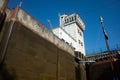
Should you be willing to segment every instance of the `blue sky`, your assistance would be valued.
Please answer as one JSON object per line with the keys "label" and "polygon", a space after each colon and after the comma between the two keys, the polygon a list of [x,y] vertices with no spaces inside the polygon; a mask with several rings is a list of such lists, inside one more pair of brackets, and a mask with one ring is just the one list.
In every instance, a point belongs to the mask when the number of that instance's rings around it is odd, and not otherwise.
{"label": "blue sky", "polygon": [[[79,14],[79,15],[82,19],[85,24],[86,28],[86,29],[84,32],[84,37],[86,53],[89,54],[91,54],[95,52],[99,52],[107,49],[106,48],[104,37],[102,31],[101,25],[99,20],[99,16],[103,16],[105,27],[105,29],[108,35],[109,39],[109,43],[110,49],[117,48],[117,45],[120,49],[120,0],[23,0],[22,8],[32,16],[48,28],[50,27],[47,21],[48,19],[51,21],[52,25],[54,28],[58,26],[59,24],[59,19],[58,14],[63,14],[65,13],[69,15],[70,14],[75,13]],[[18,5],[21,0],[9,0],[9,6],[7,6],[11,9]]]}

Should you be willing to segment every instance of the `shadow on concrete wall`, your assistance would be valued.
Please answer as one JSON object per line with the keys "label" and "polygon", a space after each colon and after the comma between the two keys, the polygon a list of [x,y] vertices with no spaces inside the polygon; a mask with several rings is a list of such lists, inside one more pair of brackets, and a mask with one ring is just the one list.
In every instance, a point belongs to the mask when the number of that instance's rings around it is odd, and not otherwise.
{"label": "shadow on concrete wall", "polygon": [[89,80],[120,80],[120,60],[117,60],[117,61],[113,63],[113,68],[114,68],[112,71],[110,62],[106,62],[105,64],[105,62],[100,64],[94,64],[96,65],[92,64],[90,65],[88,73]]}
{"label": "shadow on concrete wall", "polygon": [[120,54],[119,56],[119,60],[117,60],[114,64],[114,76],[115,74],[116,80],[118,79],[119,80],[120,80]]}
{"label": "shadow on concrete wall", "polygon": [[75,76],[76,80],[80,80],[80,65],[78,64],[75,68]]}
{"label": "shadow on concrete wall", "polygon": [[89,71],[89,63],[84,64],[86,65],[86,76],[87,80],[90,80]]}
{"label": "shadow on concrete wall", "polygon": [[0,64],[0,80],[16,80],[16,78],[17,78],[15,69],[13,69],[10,71],[8,70],[6,65],[7,64],[4,63]]}
{"label": "shadow on concrete wall", "polygon": [[77,64],[75,68],[75,77],[76,79],[74,80],[87,80],[86,75],[86,70],[85,66],[81,63],[77,63]]}
{"label": "shadow on concrete wall", "polygon": [[6,13],[5,12],[1,13],[0,11],[0,33],[3,27],[4,22],[6,18]]}

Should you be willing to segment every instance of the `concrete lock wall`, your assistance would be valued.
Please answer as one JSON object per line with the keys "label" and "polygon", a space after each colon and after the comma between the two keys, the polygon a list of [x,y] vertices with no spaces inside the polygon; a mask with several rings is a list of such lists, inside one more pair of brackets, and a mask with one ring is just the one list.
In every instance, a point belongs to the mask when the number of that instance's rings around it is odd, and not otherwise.
{"label": "concrete lock wall", "polygon": [[[19,12],[16,20],[15,21],[13,25],[12,30],[10,37],[8,41],[7,48],[5,52],[4,59],[3,63],[0,66],[0,80],[75,80],[75,71],[74,56],[71,54],[74,54],[74,52],[68,45],[61,41],[56,37],[48,30],[41,24],[36,21],[26,13],[24,11],[20,10],[24,15],[21,16],[21,13]],[[13,18],[13,21],[7,22],[6,23],[4,32],[5,34],[4,36],[9,33],[9,30],[8,30],[10,26],[13,22],[14,20]],[[36,23],[40,26],[38,27],[37,25],[37,28],[30,23]],[[6,37],[1,38],[3,39],[4,38],[4,41],[2,39],[2,41],[5,42],[7,38]],[[2,45],[4,49],[4,44]],[[4,54],[0,53],[1,54],[0,56]],[[26,21],[29,20],[29,22]],[[41,29],[38,29],[39,28]]]}
{"label": "concrete lock wall", "polygon": [[31,30],[43,38],[49,41],[55,45],[56,45],[61,49],[65,50],[66,51],[72,55],[74,56],[74,51],[69,45],[65,44],[66,43],[62,41],[57,37],[43,25],[36,20],[23,10],[21,8],[18,13],[17,19],[29,29]]}
{"label": "concrete lock wall", "polygon": [[[103,62],[105,63],[95,64],[91,64],[89,68],[89,80],[113,80],[112,77],[113,75],[112,74],[111,63],[109,62],[110,63],[106,62],[108,63]],[[91,75],[91,73],[92,73],[92,74]]]}
{"label": "concrete lock wall", "polygon": [[87,66],[87,70],[88,68],[87,73],[88,74],[87,77],[88,79],[86,80],[120,80],[120,72],[119,74],[120,68],[120,60],[115,61],[111,63],[110,59],[109,61],[106,61],[94,63]]}
{"label": "concrete lock wall", "polygon": [[[28,29],[24,27],[18,23],[16,22],[14,26],[14,27],[11,38],[10,39],[6,53],[5,60],[3,64],[3,72],[5,72],[5,77],[3,75],[2,78],[8,78],[7,77],[11,79],[12,80],[16,79],[21,80],[57,80],[57,78],[59,78],[59,80],[74,80],[74,76],[75,74],[74,70],[75,68],[74,64],[74,60],[73,56],[72,56],[68,53],[58,48],[54,45],[40,37],[32,32]],[[57,76],[58,74],[58,77]]]}
{"label": "concrete lock wall", "polygon": [[[43,25],[36,20],[28,14],[28,13],[21,9],[15,8],[13,11],[6,10],[7,14],[7,18],[1,31],[0,36],[0,80],[86,80],[86,77],[85,68],[83,64],[79,64],[75,63],[74,58],[74,50],[68,45],[57,37]],[[15,13],[18,12],[18,14]]]}

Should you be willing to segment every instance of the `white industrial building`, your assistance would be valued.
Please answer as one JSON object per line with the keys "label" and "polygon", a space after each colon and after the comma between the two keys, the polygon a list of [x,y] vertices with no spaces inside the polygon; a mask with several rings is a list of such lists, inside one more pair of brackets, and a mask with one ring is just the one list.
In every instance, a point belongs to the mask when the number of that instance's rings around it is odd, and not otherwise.
{"label": "white industrial building", "polygon": [[83,31],[85,30],[85,26],[83,22],[79,16],[80,15],[73,13],[75,14],[68,15],[64,14],[59,16],[60,24],[59,22],[59,27],[56,28],[52,30],[54,34],[60,38],[60,39],[64,41],[68,44],[75,49],[75,51],[79,52],[85,55],[85,52],[84,39]]}

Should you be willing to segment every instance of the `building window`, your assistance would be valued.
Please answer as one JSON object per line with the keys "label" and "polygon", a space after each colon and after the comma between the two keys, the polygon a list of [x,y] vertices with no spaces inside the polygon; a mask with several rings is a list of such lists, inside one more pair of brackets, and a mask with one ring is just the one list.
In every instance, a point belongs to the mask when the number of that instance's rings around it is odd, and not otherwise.
{"label": "building window", "polygon": [[67,23],[67,20],[65,18],[65,23]]}
{"label": "building window", "polygon": [[74,20],[72,15],[72,22]]}
{"label": "building window", "polygon": [[70,22],[74,21],[73,20],[73,17],[70,17]]}
{"label": "building window", "polygon": [[69,43],[67,41],[66,43],[69,45]]}
{"label": "building window", "polygon": [[82,41],[78,40],[78,43],[81,44],[81,42]]}
{"label": "building window", "polygon": [[78,32],[79,34],[79,30],[78,28]]}
{"label": "building window", "polygon": [[65,42],[66,41],[62,38],[61,40]]}
{"label": "building window", "polygon": [[74,19],[76,22],[76,16],[75,14]]}
{"label": "building window", "polygon": [[67,19],[67,23],[69,23],[69,19]]}
{"label": "building window", "polygon": [[81,41],[81,46],[83,46],[83,43]]}
{"label": "building window", "polygon": [[81,37],[82,36],[82,32],[78,29],[78,33]]}
{"label": "building window", "polygon": [[69,19],[70,23],[72,20],[70,17]]}
{"label": "building window", "polygon": [[83,41],[82,43],[79,39],[78,42],[82,47],[83,45]]}
{"label": "building window", "polygon": [[63,15],[61,18],[63,19]]}
{"label": "building window", "polygon": [[82,36],[82,34],[83,33],[79,32],[80,36]]}

